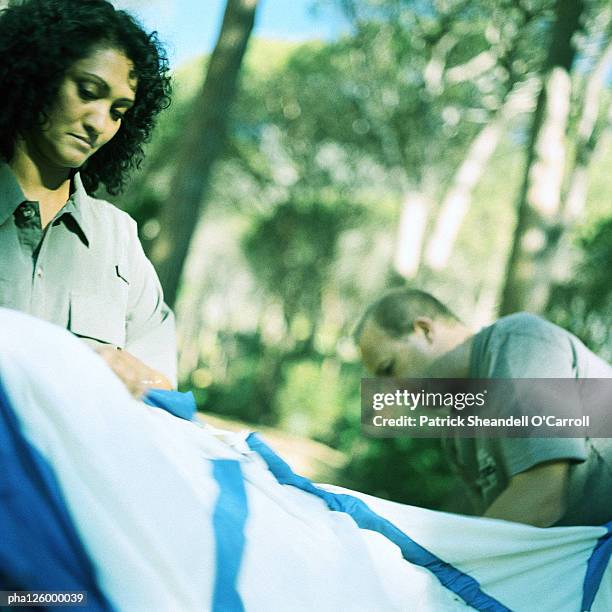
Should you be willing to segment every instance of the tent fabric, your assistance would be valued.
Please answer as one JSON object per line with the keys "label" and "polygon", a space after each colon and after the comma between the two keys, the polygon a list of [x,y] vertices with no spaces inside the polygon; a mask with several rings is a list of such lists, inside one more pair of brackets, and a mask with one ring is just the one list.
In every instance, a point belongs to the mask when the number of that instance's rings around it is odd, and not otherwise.
{"label": "tent fabric", "polygon": [[97,584],[94,566],[88,557],[76,532],[59,487],[52,470],[37,451],[19,433],[19,428],[3,387],[0,382],[0,471],[2,478],[0,485],[0,590],[47,590],[84,591],[88,593],[87,602],[88,610],[98,611],[112,610],[111,606]]}
{"label": "tent fabric", "polygon": [[[219,433],[132,399],[99,357],[68,332],[22,314],[0,309],[0,378],[5,392],[0,429],[2,461],[4,447],[26,445],[39,460],[40,470],[21,469],[5,462],[12,476],[0,484],[0,493],[5,499],[17,498],[16,489],[32,490],[37,501],[11,509],[0,503],[0,527],[8,531],[19,529],[9,516],[40,517],[41,530],[63,535],[46,540],[32,537],[24,557],[43,560],[32,572],[19,574],[21,559],[0,539],[0,576],[20,576],[19,589],[42,588],[53,555],[64,558],[66,573],[86,583],[90,601],[99,600],[118,610],[402,610],[447,611],[483,609],[493,601],[513,611],[576,612],[584,609],[599,612],[612,608],[612,571],[609,558],[609,526],[540,529],[508,522],[441,513],[391,502],[331,485],[313,484],[287,472],[292,482],[282,483],[260,452],[250,447],[247,435]],[[452,588],[466,581],[473,593],[488,599],[462,599]],[[59,494],[49,495],[40,473],[48,473]],[[371,510],[363,529],[351,512],[364,512]],[[449,580],[434,567],[447,568],[459,581]],[[373,529],[377,522],[395,527],[387,532]],[[62,557],[64,546],[73,552]]]}
{"label": "tent fabric", "polygon": [[598,540],[588,561],[586,573],[583,586],[583,596],[581,610],[590,610],[596,597],[605,575],[606,571],[610,564],[610,560],[612,556],[612,522],[606,523],[607,532]]}
{"label": "tent fabric", "polygon": [[322,498],[330,510],[344,512],[350,516],[360,528],[378,532],[400,548],[403,558],[416,565],[424,567],[433,573],[444,586],[459,596],[464,601],[476,609],[485,612],[509,612],[508,608],[482,591],[478,582],[422,547],[387,520],[374,512],[361,500],[351,495],[333,493],[317,487],[303,477],[295,475],[287,463],[272,451],[256,434],[252,433],[246,438],[250,448],[260,454],[280,484],[293,486]]}

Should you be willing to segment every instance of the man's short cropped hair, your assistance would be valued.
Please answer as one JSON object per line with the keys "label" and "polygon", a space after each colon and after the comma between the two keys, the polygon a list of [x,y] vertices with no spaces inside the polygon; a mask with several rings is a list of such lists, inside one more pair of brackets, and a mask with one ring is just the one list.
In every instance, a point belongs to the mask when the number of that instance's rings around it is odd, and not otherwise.
{"label": "man's short cropped hair", "polygon": [[370,305],[363,314],[354,332],[355,341],[359,342],[367,322],[371,319],[383,330],[393,337],[401,337],[414,331],[414,322],[416,318],[423,316],[433,319],[442,319],[447,321],[460,323],[460,319],[440,301],[430,294],[421,290],[405,288],[397,288],[388,291],[381,297]]}

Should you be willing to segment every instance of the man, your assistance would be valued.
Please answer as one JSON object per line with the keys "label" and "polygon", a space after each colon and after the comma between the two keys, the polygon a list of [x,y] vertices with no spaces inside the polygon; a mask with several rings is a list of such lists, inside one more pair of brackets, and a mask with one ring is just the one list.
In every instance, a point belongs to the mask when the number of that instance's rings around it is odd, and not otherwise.
{"label": "man", "polygon": [[[376,376],[392,376],[398,378],[612,378],[612,367],[591,352],[572,334],[534,315],[519,313],[505,317],[476,333],[465,325],[445,306],[431,295],[418,290],[394,289],[369,306],[362,318],[355,333],[365,367]],[[612,519],[612,440],[605,438],[492,438],[464,439],[456,438],[444,442],[451,460],[466,482],[476,500],[479,512],[485,516],[545,527],[555,525],[600,525]]]}

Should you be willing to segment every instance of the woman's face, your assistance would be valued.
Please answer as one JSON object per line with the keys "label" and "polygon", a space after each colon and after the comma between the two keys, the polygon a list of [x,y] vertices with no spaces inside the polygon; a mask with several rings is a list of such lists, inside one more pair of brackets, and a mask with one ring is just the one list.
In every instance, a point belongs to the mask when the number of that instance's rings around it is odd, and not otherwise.
{"label": "woman's face", "polygon": [[58,169],[78,168],[91,156],[114,137],[121,125],[123,116],[134,103],[136,84],[136,79],[133,73],[133,63],[119,50],[103,47],[96,49],[85,58],[73,63],[60,87],[57,98],[48,114],[48,118],[41,127],[29,133],[25,139],[37,160],[50,168]]}

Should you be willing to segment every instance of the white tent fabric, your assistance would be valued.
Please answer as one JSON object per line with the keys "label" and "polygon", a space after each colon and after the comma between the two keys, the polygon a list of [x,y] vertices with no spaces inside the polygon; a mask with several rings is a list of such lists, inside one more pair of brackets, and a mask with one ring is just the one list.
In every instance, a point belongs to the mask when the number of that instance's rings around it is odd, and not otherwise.
{"label": "white tent fabric", "polygon": [[[471,604],[482,610],[580,612],[588,564],[598,543],[600,551],[611,547],[607,527],[571,527],[540,529],[513,523],[447,514],[394,503],[328,485],[316,486],[317,495],[284,483],[253,437],[216,432],[133,400],[98,356],[68,332],[19,313],[0,308],[0,381],[24,439],[41,455],[54,474],[79,537],[94,566],[99,586],[117,610],[369,610],[411,610],[436,611],[473,609],[456,591],[469,582],[468,591],[477,593]],[[386,535],[366,527],[349,512],[329,509],[329,502],[348,500],[352,509],[360,499],[378,516],[367,520],[386,525]],[[591,607],[592,612],[612,610],[612,567],[608,562]],[[409,546],[407,556],[388,535],[390,529]],[[420,567],[415,558],[435,559],[426,567]]]}

